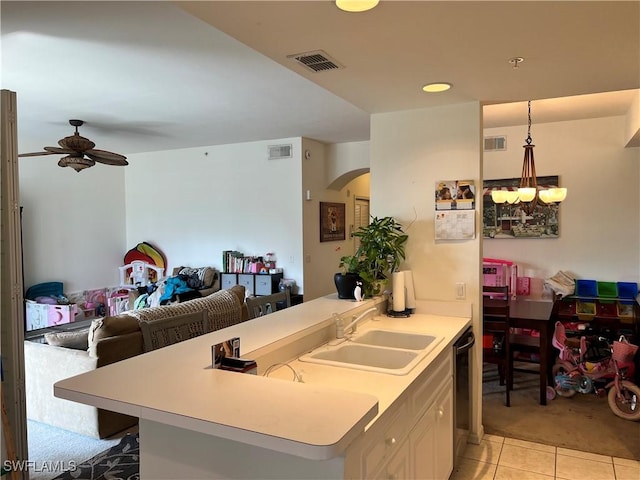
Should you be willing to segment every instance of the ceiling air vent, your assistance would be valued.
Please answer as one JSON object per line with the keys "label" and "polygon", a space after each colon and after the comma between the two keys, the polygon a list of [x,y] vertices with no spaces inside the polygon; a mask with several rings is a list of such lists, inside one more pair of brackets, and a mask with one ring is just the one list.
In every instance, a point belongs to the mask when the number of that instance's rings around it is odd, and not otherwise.
{"label": "ceiling air vent", "polygon": [[291,59],[292,59],[307,69],[317,73],[318,72],[344,68],[344,66],[340,64],[323,51],[321,50],[317,50],[315,51],[307,52],[286,56]]}
{"label": "ceiling air vent", "polygon": [[268,146],[268,160],[274,160],[288,158],[292,158],[292,144],[286,144],[284,145],[272,145]]}
{"label": "ceiling air vent", "polygon": [[490,137],[484,137],[484,151],[502,151],[506,150],[506,136],[494,136]]}

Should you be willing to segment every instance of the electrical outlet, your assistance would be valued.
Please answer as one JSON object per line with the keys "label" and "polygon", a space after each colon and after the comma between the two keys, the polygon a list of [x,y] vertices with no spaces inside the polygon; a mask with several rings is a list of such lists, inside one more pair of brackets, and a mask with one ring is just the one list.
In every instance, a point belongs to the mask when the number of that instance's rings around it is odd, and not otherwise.
{"label": "electrical outlet", "polygon": [[456,299],[465,299],[466,297],[466,287],[465,283],[461,282],[457,282],[459,283],[456,283]]}

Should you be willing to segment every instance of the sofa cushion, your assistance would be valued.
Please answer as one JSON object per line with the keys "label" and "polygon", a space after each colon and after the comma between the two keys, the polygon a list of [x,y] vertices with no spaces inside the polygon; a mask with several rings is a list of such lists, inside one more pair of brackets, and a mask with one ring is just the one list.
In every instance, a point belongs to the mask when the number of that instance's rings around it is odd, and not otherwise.
{"label": "sofa cushion", "polygon": [[131,316],[127,312],[116,316],[102,318],[93,320],[89,329],[88,340],[88,345],[89,353],[94,356],[96,355],[95,346],[98,341],[104,338],[122,335],[140,331],[140,328],[137,319]]}
{"label": "sofa cushion", "polygon": [[85,328],[80,330],[72,331],[49,332],[44,335],[46,342],[50,345],[82,350],[87,350],[88,346],[88,342],[89,328]]}

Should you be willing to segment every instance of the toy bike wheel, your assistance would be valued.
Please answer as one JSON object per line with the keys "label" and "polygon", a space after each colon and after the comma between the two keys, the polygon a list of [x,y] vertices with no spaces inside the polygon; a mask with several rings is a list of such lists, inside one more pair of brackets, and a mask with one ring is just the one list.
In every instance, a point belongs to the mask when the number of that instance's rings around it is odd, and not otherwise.
{"label": "toy bike wheel", "polygon": [[[573,388],[563,388],[561,382],[555,381],[556,385],[555,387],[556,393],[560,396],[568,398],[574,396],[577,392],[577,390]],[[565,365],[560,363],[553,366],[552,369],[552,375],[554,379],[558,376],[564,376],[568,375],[569,371]]]}
{"label": "toy bike wheel", "polygon": [[624,380],[619,381],[620,389],[618,390],[614,384],[609,391],[608,398],[609,406],[615,415],[623,419],[635,421],[640,419],[640,388],[630,381]]}
{"label": "toy bike wheel", "polygon": [[546,397],[548,401],[554,400],[556,397],[557,393],[554,387],[550,386],[547,386],[546,389]]}
{"label": "toy bike wheel", "polygon": [[583,376],[578,377],[578,392],[585,394],[589,393],[593,391],[593,383],[591,379],[587,376],[585,375],[581,375]]}

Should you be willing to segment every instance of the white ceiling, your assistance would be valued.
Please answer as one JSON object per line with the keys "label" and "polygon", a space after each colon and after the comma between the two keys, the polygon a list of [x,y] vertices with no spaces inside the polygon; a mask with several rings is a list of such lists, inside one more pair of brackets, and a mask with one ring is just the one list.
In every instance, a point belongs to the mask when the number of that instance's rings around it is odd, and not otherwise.
{"label": "white ceiling", "polygon": [[[626,114],[640,85],[640,2],[470,1],[382,1],[374,10],[359,14],[341,12],[331,1],[75,2],[0,1],[2,70],[1,87],[18,92],[18,132],[20,153],[39,151],[74,131],[67,121],[73,117],[87,121],[80,131],[100,148],[124,154],[300,136],[330,143],[369,139],[369,114],[474,101],[500,105],[485,107],[485,126],[526,124],[526,100],[532,99],[532,123]],[[318,73],[308,72],[286,56],[321,49],[346,68]],[[450,81],[454,86],[449,92],[427,95],[420,87],[430,81]],[[515,70],[507,60],[518,55],[526,60]]]}

